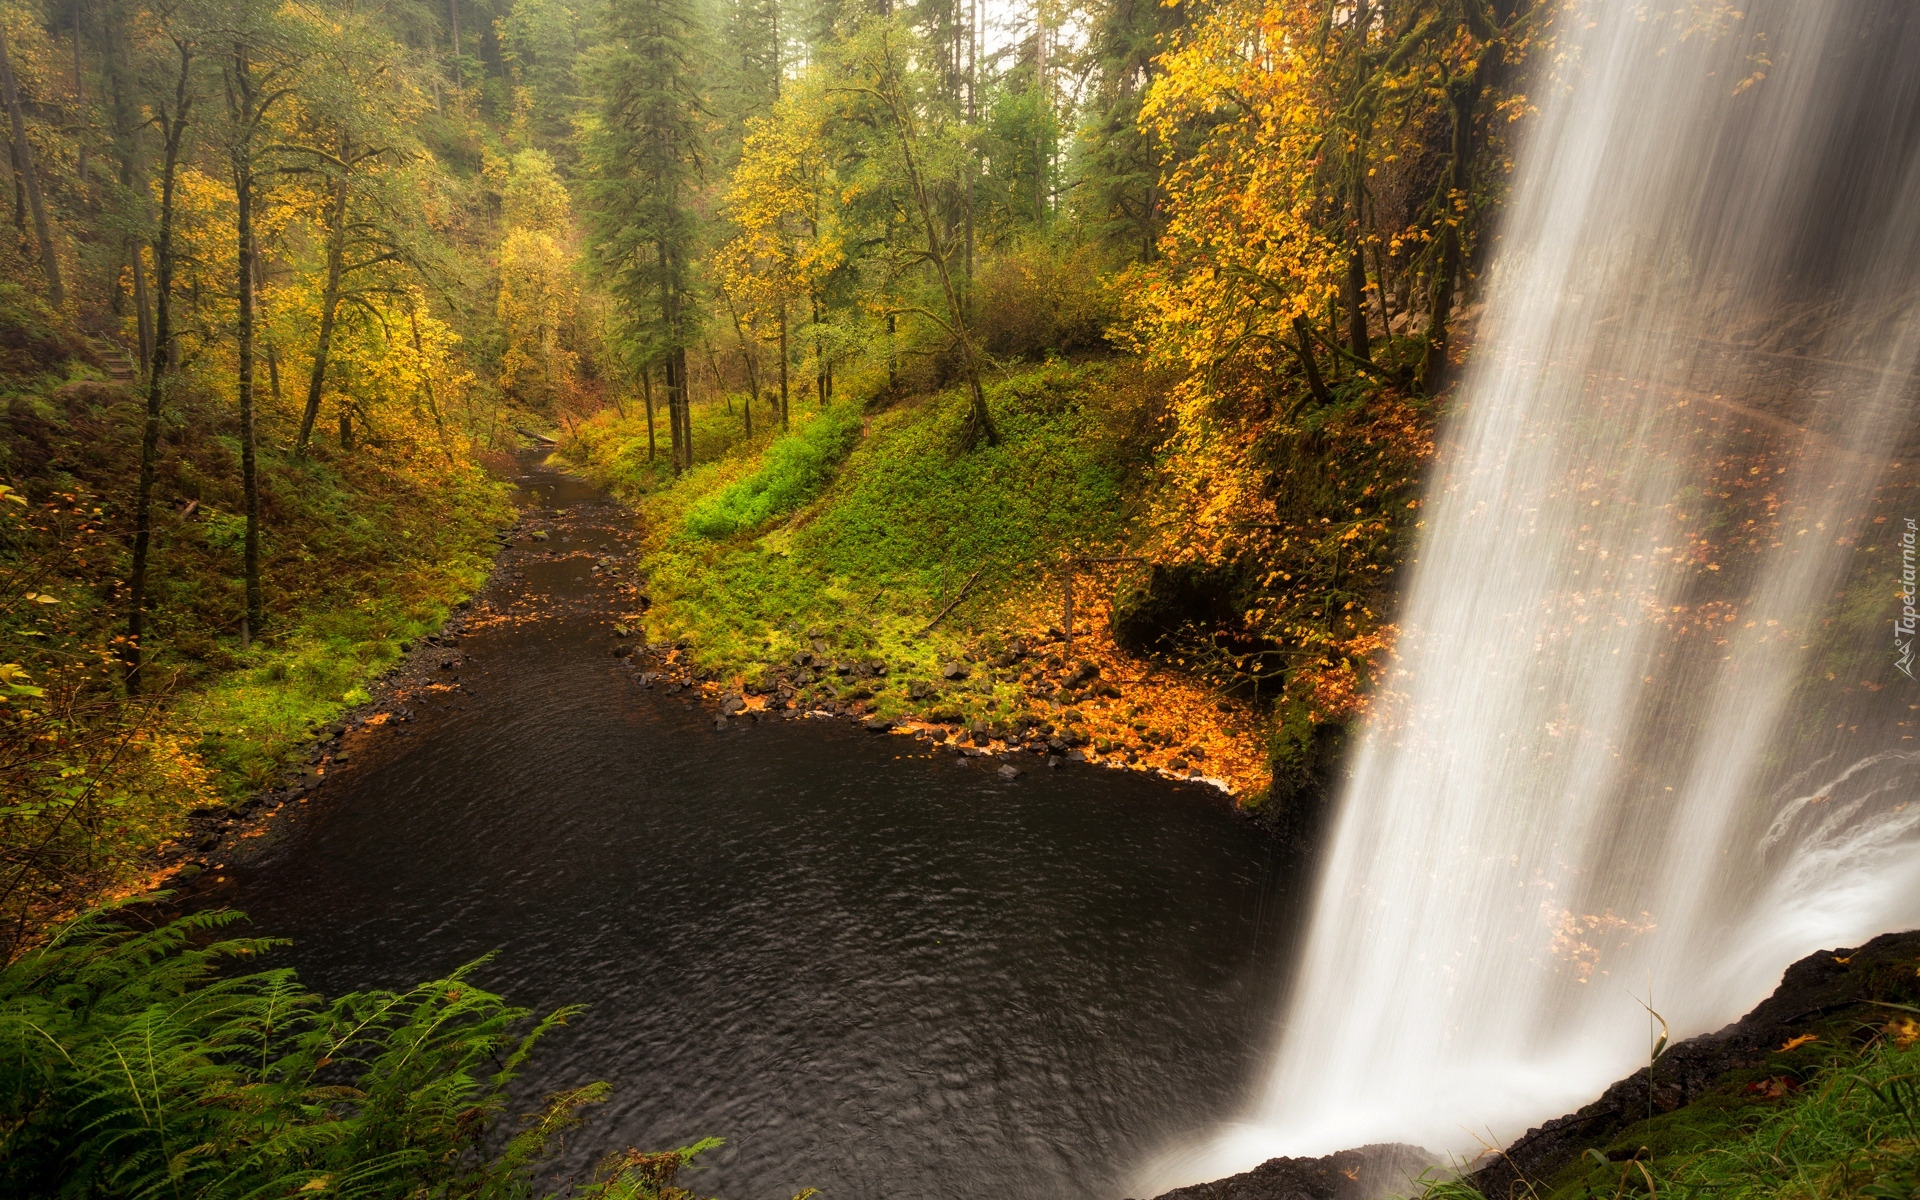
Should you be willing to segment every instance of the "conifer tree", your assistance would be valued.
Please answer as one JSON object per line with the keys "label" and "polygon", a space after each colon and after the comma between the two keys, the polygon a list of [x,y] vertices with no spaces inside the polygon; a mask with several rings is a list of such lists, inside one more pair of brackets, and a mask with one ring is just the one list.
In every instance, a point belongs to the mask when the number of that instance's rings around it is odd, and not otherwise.
{"label": "conifer tree", "polygon": [[645,372],[661,366],[666,383],[672,460],[676,472],[692,465],[693,451],[688,406],[687,350],[698,335],[693,281],[700,231],[692,201],[703,163],[699,124],[703,108],[697,84],[702,28],[688,0],[612,0],[605,16],[609,45],[596,66],[600,108],[586,144],[588,223],[593,235],[594,268],[624,314],[631,356]]}

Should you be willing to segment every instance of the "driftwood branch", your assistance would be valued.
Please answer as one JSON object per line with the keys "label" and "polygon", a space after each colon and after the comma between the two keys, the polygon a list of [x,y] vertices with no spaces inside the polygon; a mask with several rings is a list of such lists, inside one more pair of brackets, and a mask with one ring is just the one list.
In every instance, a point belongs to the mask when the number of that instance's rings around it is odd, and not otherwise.
{"label": "driftwood branch", "polygon": [[976,569],[952,600],[920,631],[922,635],[928,633],[964,599],[983,571],[984,567]]}

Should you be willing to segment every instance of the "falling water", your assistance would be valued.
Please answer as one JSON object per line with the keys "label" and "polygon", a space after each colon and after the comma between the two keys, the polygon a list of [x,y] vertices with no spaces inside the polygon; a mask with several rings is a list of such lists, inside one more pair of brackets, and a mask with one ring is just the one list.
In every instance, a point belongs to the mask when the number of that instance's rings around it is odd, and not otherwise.
{"label": "falling water", "polygon": [[1523,152],[1490,278],[1479,337],[1430,494],[1396,662],[1382,687],[1328,833],[1312,922],[1266,1078],[1245,1123],[1153,1170],[1156,1184],[1213,1176],[1269,1158],[1396,1139],[1467,1156],[1584,1102],[1648,1057],[1649,1000],[1681,1037],[1719,1027],[1765,996],[1796,957],[1920,923],[1920,693],[1899,656],[1903,536],[1920,516],[1920,444],[1912,442],[1920,363],[1920,13],[1909,3],[1785,0],[1734,13],[1719,3],[1611,1],[1559,22],[1563,65],[1536,87],[1540,114]]}

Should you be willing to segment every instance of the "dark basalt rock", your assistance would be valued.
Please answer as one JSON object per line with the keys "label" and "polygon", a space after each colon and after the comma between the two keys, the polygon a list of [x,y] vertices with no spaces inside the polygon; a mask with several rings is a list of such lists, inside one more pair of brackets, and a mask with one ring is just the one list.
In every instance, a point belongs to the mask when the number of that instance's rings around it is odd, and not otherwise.
{"label": "dark basalt rock", "polygon": [[[1529,1131],[1502,1151],[1484,1157],[1467,1179],[1489,1200],[1524,1200],[1539,1193],[1544,1183],[1588,1148],[1601,1149],[1628,1127],[1646,1118],[1650,1104],[1655,1113],[1669,1113],[1704,1096],[1731,1072],[1759,1068],[1791,1038],[1848,1022],[1879,1024],[1887,1013],[1873,1002],[1920,1003],[1920,981],[1914,966],[1920,955],[1920,930],[1879,936],[1859,948],[1821,951],[1790,965],[1773,994],[1741,1020],[1718,1031],[1679,1042],[1664,1053],[1651,1071],[1642,1068],[1611,1086],[1593,1103]],[[1273,1159],[1248,1173],[1167,1192],[1157,1200],[1374,1200],[1389,1193],[1414,1194],[1409,1181],[1440,1160],[1429,1152],[1398,1144],[1369,1146],[1316,1159]]]}
{"label": "dark basalt rock", "polygon": [[1862,1009],[1862,1020],[1883,1023],[1887,1010],[1870,1007],[1875,1000],[1912,1005],[1920,996],[1920,978],[1916,978],[1915,960],[1920,957],[1920,931],[1882,935],[1858,948],[1821,951],[1790,965],[1773,994],[1741,1020],[1718,1031],[1692,1038],[1667,1049],[1650,1073],[1644,1068],[1612,1085],[1593,1103],[1527,1132],[1470,1178],[1488,1200],[1507,1200],[1532,1195],[1535,1187],[1589,1148],[1598,1148],[1649,1113],[1649,1084],[1654,1113],[1668,1113],[1699,1098],[1731,1071],[1760,1067],[1791,1038],[1829,1024],[1853,1009]]}
{"label": "dark basalt rock", "polygon": [[1163,1194],[1156,1200],[1377,1200],[1386,1195],[1415,1192],[1410,1183],[1438,1161],[1439,1155],[1406,1144],[1378,1144],[1342,1151],[1319,1158],[1275,1158],[1248,1172],[1217,1181],[1183,1187]]}

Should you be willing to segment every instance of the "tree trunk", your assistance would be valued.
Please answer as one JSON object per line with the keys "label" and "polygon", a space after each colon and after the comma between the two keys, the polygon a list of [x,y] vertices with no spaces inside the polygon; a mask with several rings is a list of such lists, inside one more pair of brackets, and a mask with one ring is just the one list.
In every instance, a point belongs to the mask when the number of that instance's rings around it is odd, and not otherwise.
{"label": "tree trunk", "polygon": [[423,391],[431,414],[436,426],[436,431],[450,466],[455,462],[447,437],[441,412],[438,408],[432,380],[427,370],[417,317],[417,311],[410,305],[409,314],[413,345],[416,353],[416,359],[421,371]]}
{"label": "tree trunk", "polygon": [[779,419],[783,433],[789,429],[789,352],[787,336],[787,316],[784,298],[781,304],[778,332],[779,356]]}
{"label": "tree trunk", "polygon": [[1350,254],[1345,289],[1345,300],[1347,309],[1350,347],[1353,354],[1360,359],[1371,361],[1370,341],[1366,308],[1366,276],[1362,251],[1356,246]]}
{"label": "tree trunk", "polygon": [[648,444],[648,460],[651,464],[656,458],[655,410],[651,378],[651,366],[643,368],[641,377],[647,422]]}
{"label": "tree trunk", "polygon": [[1482,88],[1477,67],[1453,78],[1446,88],[1452,119],[1451,160],[1447,179],[1448,193],[1441,228],[1441,254],[1430,285],[1430,306],[1426,353],[1420,380],[1422,392],[1431,395],[1444,385],[1447,370],[1450,316],[1454,301],[1455,280],[1462,263],[1461,223],[1465,220],[1464,208],[1473,154],[1473,119]]}
{"label": "tree trunk", "polygon": [[984,435],[989,445],[998,445],[1001,440],[986,403],[978,365],[959,299],[952,282],[929,198],[926,193],[912,149],[913,131],[902,111],[896,94],[888,93],[888,103],[899,135],[910,186],[922,221],[929,257],[936,269],[953,326],[951,331],[961,349],[970,389],[970,407],[968,421],[968,442]]}
{"label": "tree trunk", "polygon": [[[74,60],[74,76],[75,105],[84,120],[88,111],[86,104],[82,56],[81,24],[83,5],[76,0],[73,13],[72,29]],[[77,154],[76,179],[83,189],[88,175],[88,148],[83,131],[79,139]]]}
{"label": "tree trunk", "polygon": [[162,112],[164,155],[159,232],[155,248],[157,297],[155,338],[147,384],[147,401],[135,506],[135,533],[129,585],[128,635],[124,651],[126,688],[130,695],[140,692],[143,655],[141,640],[145,630],[144,607],[151,538],[151,514],[171,338],[171,294],[174,268],[173,227],[175,183],[190,103],[189,78],[192,50],[181,45],[174,114],[170,121]]}
{"label": "tree trunk", "polygon": [[694,451],[690,407],[690,384],[685,347],[675,347],[669,356],[673,367],[674,385],[671,400],[677,404],[681,429],[680,448],[680,470],[690,469],[694,463]]}
{"label": "tree trunk", "polygon": [[260,572],[259,509],[256,452],[255,405],[255,243],[253,225],[253,177],[250,145],[255,114],[250,70],[244,46],[235,45],[234,64],[237,110],[241,133],[231,150],[236,193],[236,217],[238,308],[236,332],[238,395],[245,522],[243,563],[246,615],[245,629],[254,637],[264,628],[263,601]]}
{"label": "tree trunk", "polygon": [[149,373],[155,350],[155,337],[152,301],[149,291],[143,245],[140,239],[133,238],[128,241],[131,263],[131,269],[136,316],[136,325],[141,354],[141,368],[143,375]]}
{"label": "tree trunk", "polygon": [[453,55],[453,83],[457,94],[462,88],[460,57],[461,53],[460,36],[460,26],[458,8],[458,0],[449,0],[451,35],[451,44]]}
{"label": "tree trunk", "polygon": [[811,313],[814,332],[815,370],[814,379],[818,404],[823,408],[827,402],[827,395],[825,371],[825,358],[821,333],[821,310],[818,296],[811,298]]}
{"label": "tree trunk", "polygon": [[682,433],[679,410],[679,390],[674,361],[674,357],[670,351],[663,366],[664,380],[669,421],[670,449],[670,467],[676,477],[682,469]]}
{"label": "tree trunk", "polygon": [[7,106],[15,154],[15,165],[29,205],[38,242],[42,269],[46,278],[53,307],[64,308],[65,291],[50,227],[26,136],[26,124],[13,73],[4,31],[0,29],[0,90]]}
{"label": "tree trunk", "polygon": [[[1302,363],[1313,399],[1324,405],[1331,402],[1331,395],[1321,375],[1313,349],[1311,328],[1306,316],[1296,316],[1292,323],[1297,341],[1296,349]],[[1296,404],[1292,412],[1297,412],[1301,406]]]}
{"label": "tree trunk", "polygon": [[332,336],[337,316],[345,251],[348,186],[347,174],[343,169],[336,186],[331,213],[332,225],[327,252],[327,279],[323,296],[319,330],[306,401],[295,445],[295,455],[304,455],[320,408]]}

